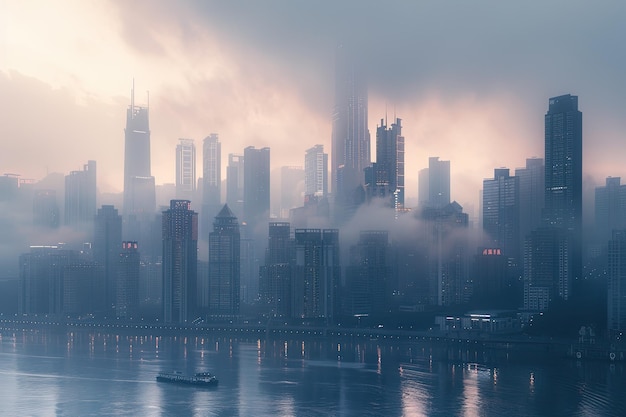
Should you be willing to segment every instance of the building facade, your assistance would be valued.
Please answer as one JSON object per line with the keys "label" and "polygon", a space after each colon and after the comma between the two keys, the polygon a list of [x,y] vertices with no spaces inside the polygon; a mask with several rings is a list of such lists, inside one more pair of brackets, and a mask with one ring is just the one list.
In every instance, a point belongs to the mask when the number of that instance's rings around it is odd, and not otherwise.
{"label": "building facade", "polygon": [[197,245],[198,235],[197,213],[190,209],[190,200],[171,200],[169,209],[163,212],[162,219],[162,231],[163,253],[162,258],[163,280],[163,318],[166,323],[185,323],[196,319],[197,295],[196,291],[197,285]]}
{"label": "building facade", "polygon": [[131,103],[127,110],[127,116],[125,132],[124,177],[124,202],[123,209],[124,217],[131,215],[140,215],[144,213],[154,213],[156,207],[154,178],[151,174],[150,143],[149,112],[148,107],[136,106],[134,98],[134,82],[131,94]]}
{"label": "building facade", "polygon": [[240,311],[240,254],[241,246],[239,224],[236,217],[226,204],[215,218],[213,231],[209,237],[209,262],[208,266],[209,294],[209,315],[214,316],[237,316]]}
{"label": "building facade", "polygon": [[210,226],[212,221],[219,211],[221,207],[221,144],[217,133],[212,133],[203,140],[203,166],[202,189],[202,202],[201,217],[200,238],[206,240],[211,230]]}
{"label": "building facade", "polygon": [[193,139],[179,139],[179,143],[176,148],[176,199],[186,199],[191,201],[195,201],[196,185],[196,149]]}
{"label": "building facade", "polygon": [[65,176],[65,225],[81,230],[90,232],[92,230],[93,220],[96,213],[96,161],[90,160],[84,166],[82,171],[72,171],[69,175]]}

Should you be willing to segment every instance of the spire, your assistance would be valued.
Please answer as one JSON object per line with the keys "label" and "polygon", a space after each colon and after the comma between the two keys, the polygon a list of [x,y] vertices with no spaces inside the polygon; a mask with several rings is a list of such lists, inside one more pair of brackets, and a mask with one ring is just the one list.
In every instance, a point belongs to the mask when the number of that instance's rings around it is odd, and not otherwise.
{"label": "spire", "polygon": [[132,80],[131,97],[131,115],[134,115],[134,91],[135,83],[134,76]]}
{"label": "spire", "polygon": [[215,217],[218,218],[236,218],[236,217],[233,213],[228,206],[228,204],[225,204],[221,210]]}

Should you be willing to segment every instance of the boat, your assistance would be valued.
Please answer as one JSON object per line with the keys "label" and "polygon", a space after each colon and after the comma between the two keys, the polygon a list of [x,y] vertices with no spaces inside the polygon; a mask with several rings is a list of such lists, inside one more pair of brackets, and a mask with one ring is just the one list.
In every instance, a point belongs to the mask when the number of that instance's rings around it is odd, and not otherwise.
{"label": "boat", "polygon": [[200,372],[193,375],[186,375],[179,371],[175,371],[171,372],[162,372],[158,374],[156,378],[157,382],[165,382],[183,385],[187,385],[205,387],[216,387],[218,384],[218,380],[216,376],[209,372]]}

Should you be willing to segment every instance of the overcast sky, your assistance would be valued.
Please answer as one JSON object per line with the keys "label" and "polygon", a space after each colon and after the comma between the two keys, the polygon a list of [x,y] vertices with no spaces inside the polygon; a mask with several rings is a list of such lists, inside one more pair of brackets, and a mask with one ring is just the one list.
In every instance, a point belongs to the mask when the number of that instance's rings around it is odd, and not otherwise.
{"label": "overcast sky", "polygon": [[149,101],[152,138],[152,168],[157,184],[174,182],[175,148],[179,138],[195,138],[200,162],[201,140],[214,131],[221,136],[224,170],[228,153],[242,153],[245,146],[270,147],[273,169],[285,165],[303,165],[304,150],[320,142],[330,152],[334,46],[339,42],[356,43],[369,79],[369,126],[374,140],[376,126],[385,115],[402,117],[407,148],[407,199],[417,197],[417,173],[432,155],[451,162],[453,199],[478,206],[478,191],[496,167],[520,168],[528,157],[543,156],[543,120],[549,97],[569,93],[578,95],[583,118],[585,189],[591,190],[608,176],[625,176],[626,86],[626,1],[549,1],[304,1],[44,1],[0,0],[0,173],[14,173],[37,180],[52,172],[68,173],[94,158],[98,164],[98,182],[101,192],[122,191],[125,113],[134,76],[137,104]]}

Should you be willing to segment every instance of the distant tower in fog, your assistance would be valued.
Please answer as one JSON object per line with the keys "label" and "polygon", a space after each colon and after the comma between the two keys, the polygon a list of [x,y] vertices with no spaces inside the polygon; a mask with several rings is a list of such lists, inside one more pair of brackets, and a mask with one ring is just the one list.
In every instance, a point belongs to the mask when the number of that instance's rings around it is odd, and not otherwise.
{"label": "distant tower in fog", "polygon": [[150,133],[148,115],[148,107],[136,106],[134,99],[134,81],[131,93],[131,104],[128,109],[125,133],[124,176],[124,202],[123,211],[125,216],[133,214],[137,215],[144,214],[154,214],[156,206],[154,178],[151,174],[150,147]]}
{"label": "distant tower in fog", "polygon": [[243,211],[244,221],[248,223],[254,231],[255,226],[269,219],[270,209],[270,148],[267,147],[256,150],[254,146],[250,146],[244,149],[244,192]]}
{"label": "distant tower in fog", "polygon": [[404,198],[405,194],[404,177],[404,138],[401,132],[401,119],[397,118],[395,123],[388,128],[384,119],[381,119],[381,124],[377,127],[376,138],[376,162],[372,166],[365,169],[366,175],[365,181],[370,197],[379,197],[389,200],[389,203],[395,210],[400,211],[404,209]]}
{"label": "distant tower in fog", "polygon": [[317,145],[305,151],[305,196],[326,197],[328,193],[328,154],[324,153],[324,149],[323,145]]}
{"label": "distant tower in fog", "polygon": [[519,178],[520,226],[520,248],[523,247],[523,242],[526,236],[541,225],[541,217],[545,199],[545,188],[544,184],[545,178],[544,158],[526,158],[526,168],[519,168],[515,170],[515,176]]}
{"label": "distant tower in fog", "polygon": [[240,218],[243,214],[243,204],[244,182],[244,159],[243,155],[238,155],[230,153],[229,156],[229,160],[227,168],[227,183],[226,202],[231,210]]}
{"label": "distant tower in fog", "polygon": [[595,187],[595,226],[596,238],[604,247],[607,241],[611,238],[612,230],[626,228],[626,185],[621,184],[621,177],[607,177],[604,187]]}
{"label": "distant tower in fog", "polygon": [[520,210],[519,191],[519,177],[509,176],[509,168],[499,168],[494,170],[494,178],[483,180],[483,215],[482,225],[489,241],[487,247],[500,249],[503,255],[518,262],[521,258],[520,248],[519,221]]}
{"label": "distant tower in fog", "polygon": [[162,225],[163,253],[162,259],[163,277],[163,299],[164,319],[166,323],[183,323],[195,319],[197,294],[197,235],[198,231],[197,214],[190,209],[190,200],[171,200],[169,209],[163,212]]}
{"label": "distant tower in fog", "polygon": [[290,166],[283,166],[281,169],[281,192],[279,217],[284,218],[289,218],[289,214],[291,209],[302,206],[304,200],[303,195],[304,190],[305,172],[302,167]]}
{"label": "distant tower in fog", "polygon": [[428,190],[429,206],[433,208],[441,208],[450,204],[450,161],[440,161],[438,157],[429,157],[428,180]]}
{"label": "distant tower in fog", "polygon": [[179,139],[179,143],[176,148],[176,195],[178,199],[185,199],[193,201],[195,197],[196,187],[196,149],[193,139]]}
{"label": "distant tower in fog", "polygon": [[96,161],[90,161],[84,166],[82,171],[72,171],[69,175],[65,176],[65,224],[79,229],[92,231],[93,219],[96,213]]}
{"label": "distant tower in fog", "polygon": [[220,209],[221,205],[221,144],[217,133],[212,133],[203,140],[203,166],[202,189],[202,206],[200,215],[201,217],[200,238],[207,241],[210,230],[210,225],[213,219]]}
{"label": "distant tower in fog", "polygon": [[346,46],[340,45],[336,52],[335,95],[331,143],[332,147],[331,162],[332,192],[335,197],[336,215],[339,221],[345,221],[354,207],[354,193],[356,188],[364,183],[364,169],[370,165],[370,136],[368,128],[368,101],[367,86],[359,64]]}
{"label": "distant tower in fog", "polygon": [[33,222],[35,226],[51,228],[58,228],[60,225],[60,212],[56,196],[56,190],[36,190],[33,199]]}

